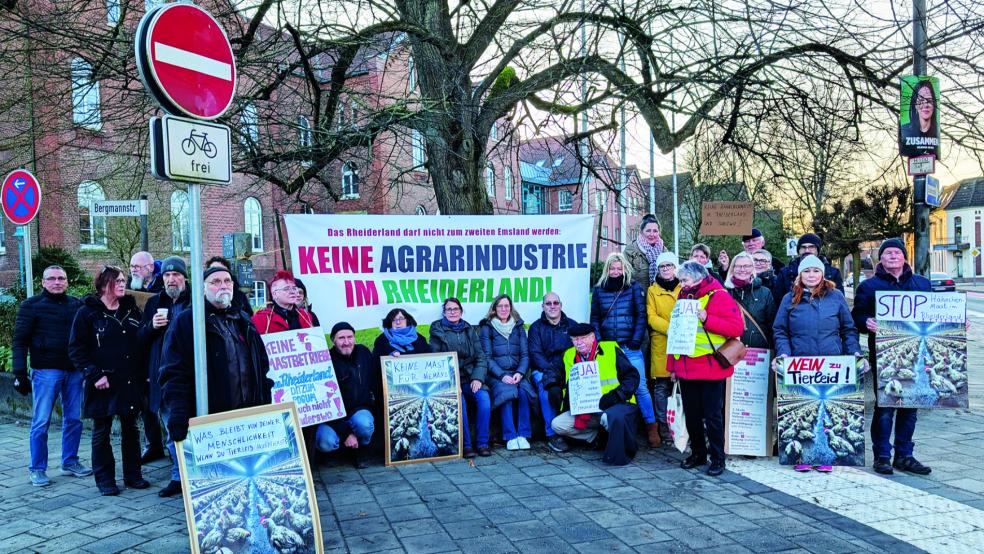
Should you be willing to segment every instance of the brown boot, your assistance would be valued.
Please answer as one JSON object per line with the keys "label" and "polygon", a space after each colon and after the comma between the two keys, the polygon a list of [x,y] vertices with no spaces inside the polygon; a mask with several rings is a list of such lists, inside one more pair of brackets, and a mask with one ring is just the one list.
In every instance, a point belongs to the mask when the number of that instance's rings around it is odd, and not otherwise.
{"label": "brown boot", "polygon": [[659,423],[657,422],[655,423],[647,424],[648,443],[652,447],[660,447],[662,443],[662,439],[660,433]]}

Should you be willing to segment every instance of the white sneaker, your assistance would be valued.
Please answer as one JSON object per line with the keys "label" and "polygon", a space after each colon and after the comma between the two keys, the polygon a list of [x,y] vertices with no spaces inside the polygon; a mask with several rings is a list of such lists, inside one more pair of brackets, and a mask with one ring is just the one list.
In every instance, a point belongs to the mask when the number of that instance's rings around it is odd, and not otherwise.
{"label": "white sneaker", "polygon": [[519,449],[524,450],[528,450],[532,447],[531,446],[528,441],[525,437],[518,437],[516,440],[518,441]]}
{"label": "white sneaker", "polygon": [[520,443],[517,441],[520,439],[512,439],[508,441],[507,442],[507,450],[511,451],[515,451],[520,449]]}

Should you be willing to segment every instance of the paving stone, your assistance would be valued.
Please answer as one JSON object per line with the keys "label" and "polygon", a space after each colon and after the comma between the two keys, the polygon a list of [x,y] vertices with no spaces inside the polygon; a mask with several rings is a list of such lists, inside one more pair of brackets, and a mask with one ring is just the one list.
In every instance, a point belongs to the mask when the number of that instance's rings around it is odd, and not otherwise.
{"label": "paving stone", "polygon": [[461,540],[457,541],[458,546],[461,551],[466,554],[506,554],[518,551],[516,548],[508,539],[501,535],[484,537],[480,540]]}
{"label": "paving stone", "polygon": [[609,529],[609,531],[621,541],[632,547],[648,544],[672,540],[671,536],[664,532],[649,524],[640,522],[636,524]]}
{"label": "paving stone", "polygon": [[542,537],[541,538],[516,541],[512,543],[522,554],[541,554],[545,553],[558,554],[564,554],[577,552],[573,545],[554,535]]}
{"label": "paving stone", "polygon": [[696,549],[715,548],[726,545],[732,542],[728,538],[714,530],[703,526],[697,526],[682,529],[678,528],[666,529],[665,532],[683,544],[690,548]]}
{"label": "paving stone", "polygon": [[568,542],[573,544],[611,538],[611,533],[592,521],[561,521],[552,526],[552,530],[560,537]]}
{"label": "paving stone", "polygon": [[779,535],[762,529],[751,531],[744,531],[729,533],[728,537],[733,541],[740,545],[757,552],[772,551],[780,551],[793,548],[797,546]]}
{"label": "paving stone", "polygon": [[434,518],[424,518],[415,520],[396,522],[391,525],[396,536],[402,539],[408,537],[426,534],[432,534],[437,530],[439,531],[443,529],[440,523]]}
{"label": "paving stone", "polygon": [[370,553],[381,552],[386,550],[402,548],[401,543],[392,532],[382,532],[349,537],[344,538],[348,550],[353,554]]}
{"label": "paving stone", "polygon": [[496,524],[485,518],[478,518],[461,521],[445,522],[442,526],[453,539],[458,540],[470,538],[495,536],[500,533]]}
{"label": "paving stone", "polygon": [[341,533],[346,537],[353,536],[382,533],[391,530],[390,526],[385,517],[378,516],[376,517],[370,517],[341,521],[339,525]]}
{"label": "paving stone", "polygon": [[441,552],[458,551],[458,546],[447,533],[442,531],[434,534],[417,535],[404,537],[400,540],[407,552],[423,554],[428,554]]}

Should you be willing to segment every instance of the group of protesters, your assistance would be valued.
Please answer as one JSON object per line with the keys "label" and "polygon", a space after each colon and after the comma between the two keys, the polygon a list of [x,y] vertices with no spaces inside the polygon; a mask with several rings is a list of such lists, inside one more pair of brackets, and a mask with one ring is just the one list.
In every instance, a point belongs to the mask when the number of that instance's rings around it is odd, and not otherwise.
{"label": "group of protesters", "polygon": [[[796,257],[786,266],[764,249],[765,239],[757,229],[743,239],[743,251],[733,256],[720,251],[714,264],[709,247],[695,243],[686,262],[665,248],[655,216],[644,216],[637,240],[605,260],[602,274],[591,290],[590,321],[577,323],[564,312],[562,300],[554,291],[542,297],[542,312],[528,327],[507,294],[496,298],[475,325],[468,322],[459,299],[446,298],[425,339],[410,311],[396,307],[386,315],[372,349],[356,342],[355,329],[345,321],[332,322],[330,353],[347,416],[304,430],[309,454],[344,451],[358,469],[368,466],[377,422],[383,417],[381,357],[455,351],[460,369],[464,458],[492,455],[491,418],[498,411],[500,434],[507,450],[527,450],[539,419],[549,449],[568,452],[570,439],[601,448],[605,463],[630,464],[642,441],[655,448],[668,442],[667,401],[674,382],[679,384],[691,452],[680,464],[685,470],[707,465],[706,474],[717,476],[725,470],[724,429],[725,380],[735,371],[718,351],[728,339],[774,352],[773,369],[789,356],[860,355],[859,332],[869,336],[872,365],[875,333],[874,300],[876,290],[930,291],[929,281],[911,271],[902,241],[893,238],[882,243],[874,276],[858,286],[853,311],[847,306],[840,274],[821,254],[822,240],[810,232],[799,238]],[[47,433],[55,400],[62,400],[62,474],[80,477],[93,476],[101,495],[119,495],[111,435],[114,419],[119,421],[124,486],[139,489],[150,487],[141,466],[170,455],[170,480],[158,493],[165,498],[182,492],[175,442],[187,437],[189,419],[196,415],[195,367],[189,270],[184,260],[173,256],[156,263],[148,252],[138,252],[131,258],[129,278],[122,268],[107,265],[93,277],[94,292],[81,299],[68,295],[67,272],[57,265],[44,268],[41,293],[23,302],[16,318],[13,351],[16,390],[33,395],[34,407],[30,435],[30,481],[37,486],[47,486]],[[278,271],[268,283],[272,301],[255,313],[237,284],[229,261],[215,256],[203,268],[209,413],[270,404],[273,383],[267,376],[269,363],[261,335],[319,326],[302,282],[287,271]],[[871,430],[876,472],[888,474],[895,469],[926,475],[931,470],[912,457],[916,409],[876,408]],[[693,355],[666,355],[672,310],[679,298],[699,301],[698,330]],[[596,362],[601,383],[599,413],[572,414],[568,395],[570,370],[582,362]],[[83,416],[92,420],[91,470],[78,458]],[[799,464],[797,471],[830,471],[830,467]],[[131,290],[146,295],[142,310]]]}

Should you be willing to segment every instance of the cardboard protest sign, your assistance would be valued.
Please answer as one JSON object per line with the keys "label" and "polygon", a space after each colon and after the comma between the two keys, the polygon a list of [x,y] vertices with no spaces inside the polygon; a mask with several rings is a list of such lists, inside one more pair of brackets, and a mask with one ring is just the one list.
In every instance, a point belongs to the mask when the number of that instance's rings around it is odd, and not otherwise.
{"label": "cardboard protest sign", "polygon": [[780,463],[784,465],[799,464],[853,466],[864,465],[865,446],[864,423],[864,394],[853,356],[833,356],[829,357],[788,357],[784,364],[784,374],[777,385],[777,428]]}
{"label": "cardboard protest sign", "polygon": [[272,394],[274,403],[293,401],[297,406],[301,424],[305,427],[345,417],[346,413],[338,385],[325,336],[320,327],[309,328],[262,335],[270,363],[270,370],[267,375],[274,383]]}
{"label": "cardboard protest sign", "polygon": [[185,511],[193,554],[217,552],[224,547],[233,552],[271,552],[324,553],[316,496],[295,404],[287,402],[198,417],[190,419],[187,439],[176,443]]}
{"label": "cardboard protest sign", "polygon": [[725,202],[703,202],[701,208],[701,224],[699,233],[706,236],[717,235],[750,235],[753,224],[754,202],[745,202],[727,201]]}
{"label": "cardboard protest sign", "polygon": [[744,359],[735,366],[733,375],[727,381],[725,397],[726,401],[725,414],[725,452],[732,455],[767,456],[771,455],[772,437],[772,414],[769,390],[771,373],[770,366],[770,351],[766,349],[748,348]]}
{"label": "cardboard protest sign", "polygon": [[462,452],[461,397],[457,353],[450,352],[381,357],[385,403],[385,465],[394,465],[446,459],[459,458]]}
{"label": "cardboard protest sign", "polygon": [[598,413],[602,411],[599,407],[599,402],[602,396],[601,381],[598,365],[596,361],[576,363],[571,368],[568,383],[570,410],[572,415]]}
{"label": "cardboard protest sign", "polygon": [[882,407],[939,408],[969,407],[966,323],[966,295],[961,293],[901,292],[876,292],[876,317],[878,325],[875,344],[878,405]]}
{"label": "cardboard protest sign", "polygon": [[667,354],[683,355],[692,356],[695,349],[697,332],[699,325],[698,314],[701,308],[699,300],[687,299],[678,299],[673,308],[667,333]]}

